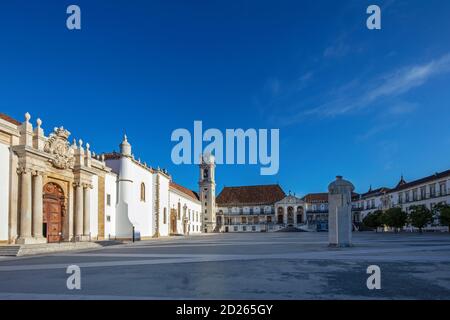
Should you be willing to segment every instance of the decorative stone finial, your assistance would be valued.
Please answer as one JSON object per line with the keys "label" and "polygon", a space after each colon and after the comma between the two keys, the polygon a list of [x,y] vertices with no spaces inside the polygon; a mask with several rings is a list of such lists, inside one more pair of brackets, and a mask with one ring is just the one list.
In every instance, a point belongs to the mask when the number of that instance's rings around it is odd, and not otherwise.
{"label": "decorative stone finial", "polygon": [[125,156],[129,156],[132,157],[131,148],[131,146],[127,139],[127,137],[125,133],[123,139],[123,140],[121,144],[120,145],[120,153]]}
{"label": "decorative stone finial", "polygon": [[86,143],[86,149],[88,152],[90,148],[90,144],[88,143]]}
{"label": "decorative stone finial", "polygon": [[105,162],[105,156],[103,153],[101,156],[101,161],[104,162]]}
{"label": "decorative stone finial", "polygon": [[42,123],[42,120],[39,118],[38,117],[36,121],[37,127],[41,127]]}
{"label": "decorative stone finial", "polygon": [[83,140],[81,139],[80,138],[78,142],[79,144],[80,149],[81,148],[83,144]]}
{"label": "decorative stone finial", "polygon": [[26,112],[25,114],[25,118],[26,122],[30,122],[28,121],[32,118],[31,117],[30,113]]}

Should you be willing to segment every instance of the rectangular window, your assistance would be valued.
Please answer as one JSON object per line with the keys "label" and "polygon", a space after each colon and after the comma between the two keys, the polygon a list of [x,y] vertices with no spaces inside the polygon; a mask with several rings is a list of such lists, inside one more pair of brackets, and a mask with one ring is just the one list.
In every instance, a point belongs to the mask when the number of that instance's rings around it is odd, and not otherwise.
{"label": "rectangular window", "polygon": [[111,206],[111,195],[109,194],[107,194],[107,206]]}
{"label": "rectangular window", "polygon": [[252,226],[252,231],[256,231],[256,226]]}
{"label": "rectangular window", "polygon": [[440,185],[440,196],[442,196],[446,195],[446,192],[447,194],[446,186],[445,182],[441,182]]}
{"label": "rectangular window", "polygon": [[235,225],[233,229],[236,233],[238,231],[238,227],[236,226]]}
{"label": "rectangular window", "polygon": [[435,184],[430,184],[429,187],[430,193],[430,197],[435,197],[436,193],[436,188]]}
{"label": "rectangular window", "polygon": [[420,196],[421,200],[425,199],[426,197],[426,187],[421,187],[420,190]]}
{"label": "rectangular window", "polygon": [[409,195],[410,197],[410,193],[411,192],[407,191],[405,193],[405,202],[409,202],[410,198]]}
{"label": "rectangular window", "polygon": [[418,197],[418,194],[417,189],[414,189],[413,192],[413,201],[417,201],[418,199],[417,195]]}
{"label": "rectangular window", "polygon": [[401,191],[398,195],[398,200],[399,204],[402,204],[403,202],[403,194]]}
{"label": "rectangular window", "polygon": [[108,215],[106,217],[107,222],[111,222],[111,217],[112,216]]}
{"label": "rectangular window", "polygon": [[246,226],[243,226],[243,231],[247,231],[247,230]]}

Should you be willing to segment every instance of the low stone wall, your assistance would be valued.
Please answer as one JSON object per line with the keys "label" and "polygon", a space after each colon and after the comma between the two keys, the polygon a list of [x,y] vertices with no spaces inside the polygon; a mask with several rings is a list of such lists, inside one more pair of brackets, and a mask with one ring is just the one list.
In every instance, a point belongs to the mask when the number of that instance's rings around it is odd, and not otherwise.
{"label": "low stone wall", "polygon": [[22,256],[48,253],[70,251],[76,250],[95,249],[103,247],[99,244],[94,242],[74,242],[76,243],[68,242],[64,242],[63,243],[37,244],[21,245],[17,256]]}

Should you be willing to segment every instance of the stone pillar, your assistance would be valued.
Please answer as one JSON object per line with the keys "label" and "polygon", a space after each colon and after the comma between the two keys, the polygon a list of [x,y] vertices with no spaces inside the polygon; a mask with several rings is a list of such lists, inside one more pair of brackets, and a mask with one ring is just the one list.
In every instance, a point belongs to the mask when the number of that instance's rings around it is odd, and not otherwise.
{"label": "stone pillar", "polygon": [[354,188],[353,184],[348,181],[343,180],[342,176],[337,176],[335,181],[330,184],[328,188],[329,216],[328,222],[329,226],[329,245],[337,247],[347,247],[352,245],[352,226],[351,203],[351,195]]}
{"label": "stone pillar", "polygon": [[75,220],[75,224],[74,237],[79,240],[83,234],[83,205],[84,207],[83,200],[83,189],[81,183],[74,183],[75,189]]}
{"label": "stone pillar", "polygon": [[298,211],[298,206],[293,206],[293,212],[294,218],[293,216],[294,220],[294,225],[297,225],[298,223],[297,217]]}
{"label": "stone pillar", "polygon": [[[68,202],[67,218],[68,222],[67,223],[67,229],[68,231],[64,233],[64,239],[68,241],[73,241],[74,237],[74,221],[75,201],[75,196],[74,189],[73,187],[69,187],[68,194],[68,199],[67,204]],[[73,183],[70,183],[69,186],[73,186]]]}
{"label": "stone pillar", "polygon": [[31,123],[30,122],[31,117],[28,111],[25,115],[25,120],[21,125],[19,129],[20,133],[20,137],[19,141],[21,145],[25,145],[27,147],[33,147],[33,127]]}
{"label": "stone pillar", "polygon": [[83,184],[84,196],[84,202],[83,229],[83,235],[85,236],[89,236],[90,234],[90,192],[91,186],[87,184]]}
{"label": "stone pillar", "polygon": [[19,191],[20,181],[19,170],[17,170],[18,167],[18,157],[11,151],[11,164],[10,168],[15,168],[16,170],[11,171],[10,182],[11,189],[10,190],[9,215],[9,243],[15,243],[18,237],[19,205]]}
{"label": "stone pillar", "polygon": [[42,231],[43,227],[43,177],[41,172],[34,172],[33,187],[33,208],[32,212],[33,220],[32,218],[33,224],[33,237],[38,239],[42,239],[43,237]]}
{"label": "stone pillar", "polygon": [[44,132],[41,126],[42,124],[41,118],[40,120],[39,117],[36,121],[37,125],[34,130],[33,139],[33,147],[38,150],[41,151],[43,151],[45,143],[45,139]]}
{"label": "stone pillar", "polygon": [[16,242],[20,244],[30,243],[32,236],[32,178],[30,170],[25,168],[21,168],[19,172],[21,174],[20,183],[21,194],[20,211],[20,229],[19,238]]}

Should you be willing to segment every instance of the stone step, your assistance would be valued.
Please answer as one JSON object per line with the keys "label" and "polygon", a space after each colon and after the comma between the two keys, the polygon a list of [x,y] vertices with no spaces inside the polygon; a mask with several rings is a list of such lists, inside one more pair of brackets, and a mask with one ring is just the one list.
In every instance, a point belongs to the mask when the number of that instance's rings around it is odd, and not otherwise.
{"label": "stone step", "polygon": [[21,247],[19,246],[13,246],[8,245],[4,246],[0,246],[0,256],[17,256],[19,253]]}
{"label": "stone step", "polygon": [[123,244],[125,242],[118,240],[104,240],[100,241],[95,241],[95,243],[101,245],[103,247],[105,247],[110,246]]}

